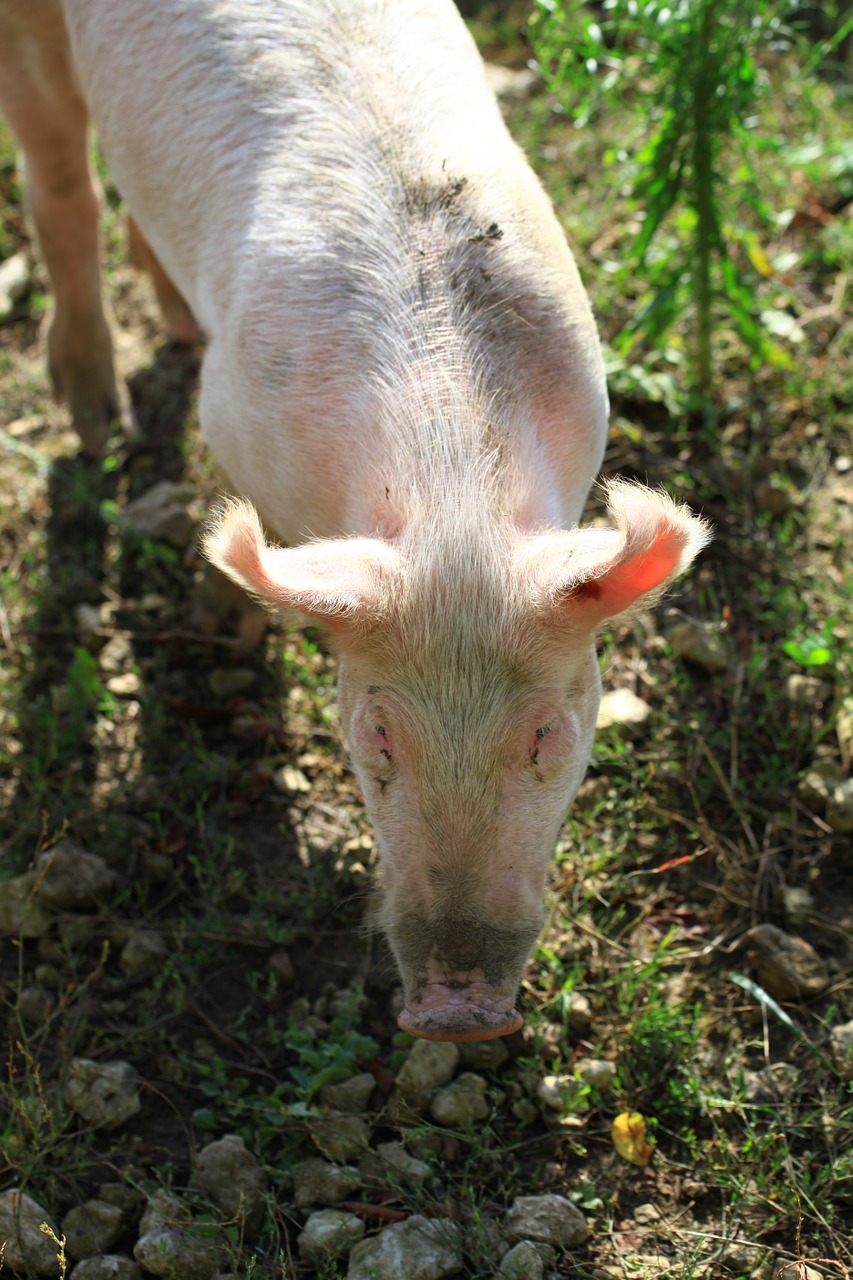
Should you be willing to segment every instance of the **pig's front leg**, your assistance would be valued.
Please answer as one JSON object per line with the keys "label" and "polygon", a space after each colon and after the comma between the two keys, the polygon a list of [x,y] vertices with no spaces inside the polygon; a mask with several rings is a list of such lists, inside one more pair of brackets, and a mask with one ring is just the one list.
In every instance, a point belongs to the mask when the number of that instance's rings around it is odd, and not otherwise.
{"label": "pig's front leg", "polygon": [[85,452],[98,456],[120,409],[113,364],[111,337],[102,302],[99,263],[99,198],[89,164],[87,142],[88,111],[76,85],[61,10],[53,4],[22,5],[13,0],[0,8],[0,105],[24,153],[29,203],[53,290],[54,306],[48,329],[49,369],[57,394],[66,400]]}

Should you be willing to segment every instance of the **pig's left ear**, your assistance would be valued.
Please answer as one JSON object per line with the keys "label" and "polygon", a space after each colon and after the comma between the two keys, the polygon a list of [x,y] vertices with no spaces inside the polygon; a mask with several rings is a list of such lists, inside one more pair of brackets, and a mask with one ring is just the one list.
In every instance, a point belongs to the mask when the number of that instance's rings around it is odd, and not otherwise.
{"label": "pig's left ear", "polygon": [[203,551],[213,564],[268,608],[299,612],[329,624],[369,626],[381,620],[388,594],[388,580],[399,571],[402,559],[396,549],[377,539],[361,538],[328,539],[287,549],[268,544],[256,511],[247,501],[230,500],[210,521],[203,539]]}
{"label": "pig's left ear", "polygon": [[660,596],[675,576],[684,570],[712,536],[708,524],[671,500],[665,493],[619,479],[607,484],[608,511],[615,529],[582,528],[526,538],[516,552],[524,573],[531,580],[535,602],[558,622],[592,628],[640,603],[649,603]]}

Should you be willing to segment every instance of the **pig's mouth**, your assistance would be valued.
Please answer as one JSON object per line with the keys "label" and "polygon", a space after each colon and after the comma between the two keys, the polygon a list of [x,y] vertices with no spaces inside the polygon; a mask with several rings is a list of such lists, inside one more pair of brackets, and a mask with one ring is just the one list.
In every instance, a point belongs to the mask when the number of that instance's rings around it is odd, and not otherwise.
{"label": "pig's mouth", "polygon": [[500,995],[483,982],[450,982],[427,982],[417,993],[417,998],[407,999],[405,1008],[397,1019],[402,1030],[424,1039],[457,1042],[487,1040],[510,1034],[522,1026],[522,1016],[515,1008],[514,995]]}

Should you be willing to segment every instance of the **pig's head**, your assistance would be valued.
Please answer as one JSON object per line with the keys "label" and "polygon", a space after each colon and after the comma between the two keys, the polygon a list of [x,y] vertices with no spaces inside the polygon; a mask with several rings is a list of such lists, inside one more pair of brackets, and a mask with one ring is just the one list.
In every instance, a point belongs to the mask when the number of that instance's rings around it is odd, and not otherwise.
{"label": "pig's head", "polygon": [[509,1033],[522,1023],[514,1004],[526,960],[542,925],[545,876],[560,827],[589,762],[601,690],[594,641],[604,621],[656,598],[708,540],[706,525],[663,495],[623,481],[608,487],[613,529],[583,528],[522,536],[508,523],[487,524],[459,516],[445,533],[417,527],[393,544],[380,539],[334,539],[287,549],[268,546],[252,508],[242,503],[228,507],[206,539],[209,558],[272,608],[294,609],[324,623],[339,650],[341,719],[381,849],[381,890],[377,915],[398,961],[406,992],[400,1026],[422,1037],[452,1040],[483,1039]]}

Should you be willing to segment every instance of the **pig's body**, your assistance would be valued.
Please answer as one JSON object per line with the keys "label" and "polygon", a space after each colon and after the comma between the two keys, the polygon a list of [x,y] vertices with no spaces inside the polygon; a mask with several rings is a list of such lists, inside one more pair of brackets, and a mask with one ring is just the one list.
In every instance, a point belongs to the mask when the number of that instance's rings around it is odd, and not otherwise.
{"label": "pig's body", "polygon": [[[233,506],[207,541],[213,560],[271,605],[298,609],[325,622],[340,653],[342,718],[382,849],[382,921],[402,968],[408,1002],[402,1023],[419,1034],[456,1039],[499,1034],[518,1024],[513,1002],[525,959],[541,925],[544,875],[558,830],[588,762],[599,695],[593,636],[603,620],[666,584],[703,541],[699,523],[639,486],[613,489],[612,508],[621,531],[563,530],[575,524],[603,454],[607,409],[603,370],[590,308],[551,207],[501,121],[478,56],[450,0],[314,0],[273,5],[264,0],[65,0],[73,59],[114,175],[145,237],[207,335],[200,408],[203,432],[233,488],[249,498],[270,528],[299,549],[268,549],[250,506]],[[55,4],[40,0],[0,0],[0,20],[21,46],[0,97],[36,161],[46,148],[30,136],[26,79]],[[98,370],[87,376],[86,353],[59,351],[60,383],[78,388],[74,416],[97,449],[106,388],[102,316],[91,321],[91,287],[77,325],[91,323]],[[36,165],[36,218],[54,278],[65,269],[49,252],[57,198]]]}

